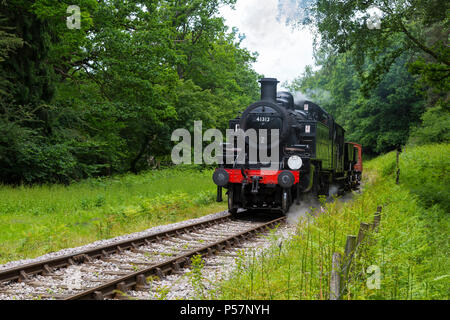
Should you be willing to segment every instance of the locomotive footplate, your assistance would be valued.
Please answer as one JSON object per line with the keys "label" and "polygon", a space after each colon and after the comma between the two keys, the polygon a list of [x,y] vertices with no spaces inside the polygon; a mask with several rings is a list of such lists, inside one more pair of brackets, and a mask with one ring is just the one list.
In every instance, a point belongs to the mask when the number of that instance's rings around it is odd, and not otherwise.
{"label": "locomotive footplate", "polygon": [[[275,170],[253,169],[255,170],[248,169],[244,170],[238,169],[217,169],[220,170],[226,171],[227,175],[227,182],[231,183],[240,184],[244,183],[248,184],[252,183],[252,190],[255,183],[257,187],[260,187],[260,184],[269,185],[278,185],[278,177],[283,171],[279,170]],[[299,171],[287,171],[291,172],[294,178],[294,184],[299,183],[300,175]],[[258,178],[258,183],[254,182],[253,177]]]}

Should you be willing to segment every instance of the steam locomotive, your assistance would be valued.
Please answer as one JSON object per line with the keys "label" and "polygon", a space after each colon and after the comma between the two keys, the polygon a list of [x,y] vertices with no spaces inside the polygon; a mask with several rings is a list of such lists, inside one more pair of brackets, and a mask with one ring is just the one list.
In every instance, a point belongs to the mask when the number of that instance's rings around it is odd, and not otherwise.
{"label": "steam locomotive", "polygon": [[[263,128],[269,131],[278,130],[278,141],[263,142],[264,137],[258,134],[256,149],[263,145],[277,148],[278,158],[270,164],[263,163],[259,157],[251,159],[249,155],[253,145],[247,136],[244,146],[239,147],[235,140],[225,142],[219,155],[220,164],[213,174],[213,180],[217,187],[217,201],[222,201],[222,188],[227,189],[229,213],[236,214],[239,209],[265,209],[287,213],[293,201],[300,203],[303,195],[308,193],[329,196],[331,186],[338,186],[340,193],[357,187],[361,179],[362,169],[362,148],[360,144],[345,141],[345,130],[334,121],[333,117],[315,103],[306,100],[294,101],[293,95],[288,92],[277,92],[278,79],[264,78],[259,81],[261,85],[261,100],[252,104],[238,117],[229,121],[229,129],[245,133],[252,129],[258,132]],[[244,159],[239,163],[238,158]]]}

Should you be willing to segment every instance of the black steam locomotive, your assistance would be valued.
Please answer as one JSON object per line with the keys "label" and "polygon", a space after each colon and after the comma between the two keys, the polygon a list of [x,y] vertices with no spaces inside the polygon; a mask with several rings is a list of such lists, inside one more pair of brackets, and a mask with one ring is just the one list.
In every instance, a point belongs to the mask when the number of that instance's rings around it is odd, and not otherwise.
{"label": "black steam locomotive", "polygon": [[[299,203],[303,194],[310,193],[328,196],[331,184],[339,187],[340,192],[356,187],[360,182],[362,168],[361,145],[345,142],[345,130],[323,109],[311,101],[295,101],[290,92],[277,92],[277,79],[265,78],[261,80],[261,100],[252,104],[238,117],[230,121],[230,129],[246,132],[252,129],[256,131],[263,129],[278,129],[279,140],[270,142],[275,143],[279,156],[276,162],[269,165],[261,162],[259,158],[252,161],[249,157],[251,142],[245,140],[244,148],[240,148],[234,140],[223,144],[221,165],[215,171],[213,179],[218,187],[217,201],[222,201],[222,187],[227,189],[229,211],[235,214],[239,208],[250,209],[266,209],[287,212],[295,199]],[[245,159],[241,162],[235,161],[240,157]],[[258,136],[259,143],[262,137]]]}

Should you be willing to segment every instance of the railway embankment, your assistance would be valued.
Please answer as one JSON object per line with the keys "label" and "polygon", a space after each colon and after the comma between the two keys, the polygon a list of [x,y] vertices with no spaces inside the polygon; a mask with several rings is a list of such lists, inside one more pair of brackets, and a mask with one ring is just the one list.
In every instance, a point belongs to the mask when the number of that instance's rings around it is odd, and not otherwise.
{"label": "railway embankment", "polygon": [[[272,248],[272,252],[240,264],[242,268],[237,270],[228,281],[224,282],[214,296],[223,299],[329,299],[333,272],[333,255],[345,256],[346,243],[349,235],[357,236],[362,222],[372,222],[377,208],[382,207],[381,221],[377,232],[371,233],[370,240],[363,243],[347,267],[345,292],[339,299],[448,299],[450,285],[449,236],[450,227],[449,206],[450,192],[449,188],[450,144],[436,144],[416,147],[406,147],[399,156],[398,167],[396,152],[389,153],[365,163],[363,192],[354,195],[353,201],[322,203],[325,209],[319,214],[314,214],[316,209],[312,209],[315,223],[309,223],[307,218],[299,219],[297,230],[292,238]],[[398,168],[400,172],[397,184]]]}

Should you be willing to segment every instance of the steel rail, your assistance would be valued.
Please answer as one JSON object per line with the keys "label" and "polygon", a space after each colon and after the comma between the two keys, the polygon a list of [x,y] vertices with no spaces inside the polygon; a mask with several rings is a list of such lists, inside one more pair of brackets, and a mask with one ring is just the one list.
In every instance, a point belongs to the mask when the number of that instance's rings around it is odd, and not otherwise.
{"label": "steel rail", "polygon": [[94,248],[63,256],[40,261],[33,263],[21,265],[16,267],[0,271],[0,283],[11,281],[24,281],[29,279],[29,276],[38,274],[47,275],[51,274],[54,269],[63,268],[73,265],[85,262],[89,262],[94,259],[100,258],[104,258],[112,254],[119,253],[125,250],[133,249],[148,244],[161,241],[165,239],[208,227],[213,225],[222,223],[231,220],[231,214],[220,217],[199,222],[192,224],[171,229],[146,236],[139,237],[110,244]]}
{"label": "steel rail", "polygon": [[140,290],[150,289],[147,283],[147,278],[156,276],[161,278],[190,264],[190,258],[200,254],[203,257],[210,256],[226,248],[229,248],[240,243],[240,241],[257,235],[259,232],[267,230],[276,225],[284,221],[287,217],[281,217],[271,221],[224,239],[191,251],[182,255],[173,258],[142,270],[134,272],[101,285],[63,299],[66,300],[101,300],[108,298],[120,297],[128,291],[133,289]]}

